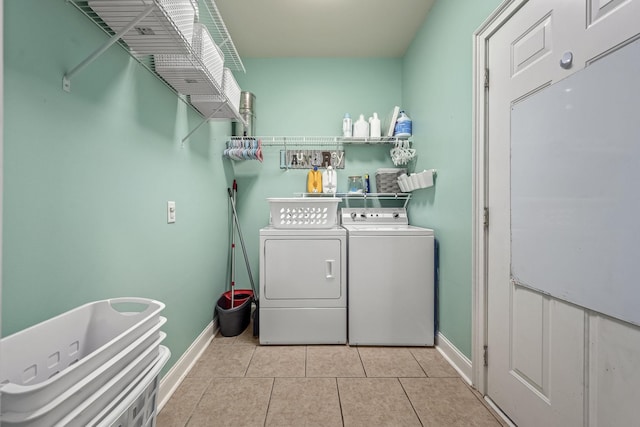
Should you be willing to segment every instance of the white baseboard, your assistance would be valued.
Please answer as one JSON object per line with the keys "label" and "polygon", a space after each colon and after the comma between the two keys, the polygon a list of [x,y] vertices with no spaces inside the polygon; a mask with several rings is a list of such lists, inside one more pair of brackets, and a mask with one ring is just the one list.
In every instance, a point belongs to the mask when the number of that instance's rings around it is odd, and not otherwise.
{"label": "white baseboard", "polygon": [[438,332],[436,339],[436,348],[469,385],[472,385],[472,362],[449,341],[445,336]]}
{"label": "white baseboard", "polygon": [[159,413],[191,369],[213,338],[214,333],[217,329],[217,319],[209,323],[206,327],[161,380],[158,394],[157,405],[157,412]]}

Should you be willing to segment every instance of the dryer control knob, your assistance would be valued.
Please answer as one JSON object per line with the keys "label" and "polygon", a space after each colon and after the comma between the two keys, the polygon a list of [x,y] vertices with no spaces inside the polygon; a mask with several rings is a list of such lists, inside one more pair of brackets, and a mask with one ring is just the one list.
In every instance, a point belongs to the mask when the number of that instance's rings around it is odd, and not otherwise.
{"label": "dryer control knob", "polygon": [[355,220],[356,216],[356,212],[351,212],[350,217],[351,215],[352,220]]}

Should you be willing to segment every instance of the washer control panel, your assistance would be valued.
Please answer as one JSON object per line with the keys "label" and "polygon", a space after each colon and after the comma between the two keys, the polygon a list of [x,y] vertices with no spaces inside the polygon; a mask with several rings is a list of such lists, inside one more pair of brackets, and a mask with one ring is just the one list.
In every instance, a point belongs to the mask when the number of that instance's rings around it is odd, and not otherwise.
{"label": "washer control panel", "polygon": [[408,218],[406,208],[342,208],[341,213],[341,221],[343,225],[354,224],[372,224],[393,224],[408,225]]}

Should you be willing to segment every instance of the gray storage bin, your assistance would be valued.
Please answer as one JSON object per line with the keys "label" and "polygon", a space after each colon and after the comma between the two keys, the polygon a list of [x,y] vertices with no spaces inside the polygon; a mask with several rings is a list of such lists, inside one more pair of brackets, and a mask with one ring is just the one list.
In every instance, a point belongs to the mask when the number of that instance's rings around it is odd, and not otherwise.
{"label": "gray storage bin", "polygon": [[383,169],[378,169],[375,174],[376,184],[376,193],[397,193],[401,192],[398,182],[398,177],[404,173],[406,173],[406,169],[402,168],[387,168]]}

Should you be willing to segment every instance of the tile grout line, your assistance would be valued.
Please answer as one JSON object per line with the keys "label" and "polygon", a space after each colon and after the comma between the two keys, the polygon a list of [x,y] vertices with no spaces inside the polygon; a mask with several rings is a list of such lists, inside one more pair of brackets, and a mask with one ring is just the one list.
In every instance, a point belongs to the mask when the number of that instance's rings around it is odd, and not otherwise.
{"label": "tile grout line", "polygon": [[338,377],[335,377],[335,384],[338,397],[338,401],[340,412],[341,419],[342,425],[344,427],[345,423],[344,419],[344,415],[342,405],[340,394],[340,389],[338,383]]}
{"label": "tile grout line", "polygon": [[254,348],[252,352],[251,357],[249,360],[249,362],[246,367],[244,371],[243,377],[247,378],[247,375],[249,368],[250,367],[256,352],[257,346],[254,346]]}
{"label": "tile grout line", "polygon": [[272,377],[272,385],[271,390],[269,394],[269,400],[266,409],[265,413],[263,426],[266,427],[270,406],[273,397],[273,393],[275,386],[275,377]]}
{"label": "tile grout line", "polygon": [[359,358],[363,371],[365,375],[365,378],[369,378],[369,376],[365,367],[365,365],[362,359],[361,353],[360,352],[360,348],[357,346],[355,347],[358,354],[358,358]]}
{"label": "tile grout line", "polygon": [[[396,378],[402,389],[418,420],[420,424],[420,425],[424,427],[424,424],[421,419],[415,407],[406,390],[399,377],[397,378]],[[419,377],[422,378],[424,377]]]}
{"label": "tile grout line", "polygon": [[409,352],[420,368],[424,373],[426,378],[430,378],[429,374],[426,371],[420,362],[416,357],[411,348],[408,348]]}
{"label": "tile grout line", "polygon": [[207,391],[211,386],[213,382],[213,377],[209,378],[207,386],[204,389],[202,393],[193,407],[186,419],[184,425],[186,427],[189,423],[194,415],[197,408],[207,392]]}

